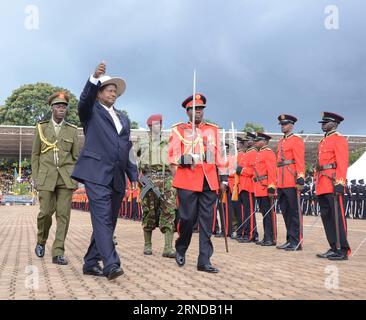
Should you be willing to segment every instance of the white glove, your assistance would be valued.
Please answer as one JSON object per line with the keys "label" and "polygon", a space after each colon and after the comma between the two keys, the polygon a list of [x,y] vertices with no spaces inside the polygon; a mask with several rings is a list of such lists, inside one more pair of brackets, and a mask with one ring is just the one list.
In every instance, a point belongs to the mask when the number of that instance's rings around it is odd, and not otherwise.
{"label": "white glove", "polygon": [[200,162],[201,156],[198,154],[190,153],[190,155],[193,159],[194,163],[197,163],[199,160]]}

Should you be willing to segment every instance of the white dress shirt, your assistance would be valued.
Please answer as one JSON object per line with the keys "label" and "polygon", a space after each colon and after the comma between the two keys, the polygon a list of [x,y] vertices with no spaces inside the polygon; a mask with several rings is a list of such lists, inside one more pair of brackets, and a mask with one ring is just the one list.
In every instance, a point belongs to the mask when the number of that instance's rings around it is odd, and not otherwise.
{"label": "white dress shirt", "polygon": [[[110,115],[112,118],[116,128],[118,134],[120,134],[120,133],[122,129],[123,128],[119,118],[116,113],[116,112],[113,105],[109,109],[108,107],[104,105],[99,101],[99,102],[105,109]],[[99,80],[92,75],[91,74],[89,81],[94,84],[97,85],[99,81]]]}

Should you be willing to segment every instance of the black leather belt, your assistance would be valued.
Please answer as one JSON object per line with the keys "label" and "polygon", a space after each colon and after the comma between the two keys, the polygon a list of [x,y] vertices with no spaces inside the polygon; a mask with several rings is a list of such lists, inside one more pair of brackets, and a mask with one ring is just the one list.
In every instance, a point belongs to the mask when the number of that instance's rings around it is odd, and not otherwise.
{"label": "black leather belt", "polygon": [[277,167],[281,167],[292,164],[295,164],[295,160],[293,159],[291,160],[285,160],[277,163]]}
{"label": "black leather belt", "polygon": [[332,164],[327,164],[322,166],[318,166],[317,169],[317,171],[321,171],[329,169],[335,169],[337,167],[336,163],[330,163]]}
{"label": "black leather belt", "polygon": [[259,176],[254,178],[253,181],[255,182],[259,182],[263,180],[266,180],[268,178],[267,175],[263,175],[265,176]]}

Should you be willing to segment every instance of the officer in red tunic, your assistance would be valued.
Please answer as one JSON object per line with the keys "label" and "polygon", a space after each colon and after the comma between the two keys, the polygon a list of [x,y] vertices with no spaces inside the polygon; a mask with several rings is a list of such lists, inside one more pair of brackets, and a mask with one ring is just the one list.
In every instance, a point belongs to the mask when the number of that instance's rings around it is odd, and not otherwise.
{"label": "officer in red tunic", "polygon": [[256,224],[256,218],[254,212],[255,208],[254,185],[253,181],[254,173],[254,166],[257,154],[257,150],[254,146],[254,140],[257,136],[253,133],[248,132],[244,138],[243,144],[245,148],[245,152],[239,153],[238,156],[238,166],[236,172],[239,176],[239,196],[240,210],[237,216],[239,227],[237,231],[238,237],[238,242],[243,243],[258,242],[258,234]]}
{"label": "officer in red tunic", "polygon": [[276,214],[274,208],[273,202],[276,192],[276,157],[273,151],[268,147],[268,143],[271,137],[263,133],[257,132],[255,140],[255,146],[258,151],[256,155],[256,159],[254,165],[254,193],[259,205],[260,212],[262,213],[263,217],[264,239],[255,243],[262,246],[275,246],[277,239],[277,231]]}
{"label": "officer in red tunic", "polygon": [[338,124],[344,120],[343,117],[334,113],[324,112],[321,122],[322,124],[322,129],[325,133],[324,137],[320,142],[318,148],[318,166],[315,174],[316,184],[316,193],[318,197],[322,219],[327,239],[331,248],[326,253],[316,255],[320,258],[327,258],[330,260],[347,260],[351,250],[347,240],[347,226],[344,207],[344,197],[348,164],[348,143],[345,137],[336,131]]}
{"label": "officer in red tunic", "polygon": [[302,226],[302,215],[300,205],[300,190],[303,189],[305,181],[305,144],[300,136],[293,134],[293,128],[297,118],[291,115],[282,114],[278,118],[281,130],[284,135],[279,141],[276,154],[277,158],[277,197],[283,216],[287,232],[286,237],[286,241],[283,245],[276,247],[279,249],[284,249],[287,251],[292,251],[301,250],[303,241]]}
{"label": "officer in red tunic", "polygon": [[[177,189],[179,205],[178,239],[176,241],[176,262],[181,268],[185,263],[185,255],[190,243],[194,224],[198,221],[199,231],[199,253],[197,265],[197,270],[216,274],[219,270],[211,265],[210,258],[213,253],[213,246],[211,241],[214,207],[217,197],[217,192],[221,189],[222,193],[226,191],[227,177],[225,173],[225,164],[221,156],[219,131],[217,126],[203,121],[203,112],[206,105],[206,99],[201,93],[187,98],[182,104],[186,111],[189,118],[189,123],[179,123],[173,126],[169,144],[169,161],[176,169],[172,185]],[[193,108],[193,99],[195,99],[195,129],[192,128]],[[219,181],[218,170],[220,175],[221,185]]]}
{"label": "officer in red tunic", "polygon": [[[218,205],[221,206],[221,201],[223,206],[223,213],[219,210],[221,225],[221,232],[215,236],[224,237],[223,222],[225,218],[226,237],[232,237],[232,228],[233,216],[235,213],[238,201],[232,199],[234,189],[239,190],[239,186],[236,180],[235,174],[235,170],[237,165],[237,156],[234,151],[234,146],[231,146],[227,143],[225,143],[227,153],[226,158],[226,173],[228,176],[228,183],[226,192],[224,197],[220,197]],[[225,213],[225,217],[221,216]],[[216,226],[215,220],[214,225]]]}

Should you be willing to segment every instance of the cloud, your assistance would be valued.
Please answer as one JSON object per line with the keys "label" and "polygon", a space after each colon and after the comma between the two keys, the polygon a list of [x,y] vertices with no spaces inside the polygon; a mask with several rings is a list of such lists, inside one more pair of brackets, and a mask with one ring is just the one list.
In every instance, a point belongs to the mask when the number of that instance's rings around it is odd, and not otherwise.
{"label": "cloud", "polygon": [[364,17],[366,6],[363,0],[331,1],[340,8],[340,29],[329,31],[324,28],[325,8],[330,1],[255,0],[208,1],[178,0],[132,0],[101,2],[51,1],[31,1],[40,8],[40,30],[31,32],[24,28],[24,9],[28,1],[0,5],[4,17],[0,22],[2,40],[0,49],[5,80],[0,91],[0,105],[13,90],[25,83],[41,81],[70,88],[78,96],[86,80],[99,61],[106,59],[109,74],[124,76],[127,82],[127,93],[119,99],[118,106],[126,108],[132,118],[142,125],[151,113],[160,113],[164,115],[165,127],[187,118],[180,104],[191,93],[193,68],[197,70],[197,89],[207,95],[208,101],[206,116],[227,128],[234,119],[236,127],[241,128],[248,121],[261,123],[268,131],[278,131],[277,116],[281,113],[292,113],[300,119],[296,128],[311,132],[320,132],[317,122],[321,111],[327,110],[337,112],[345,116],[346,120],[339,130],[349,134],[366,134],[366,130],[363,124],[365,116],[366,55],[364,41],[366,31]]}

